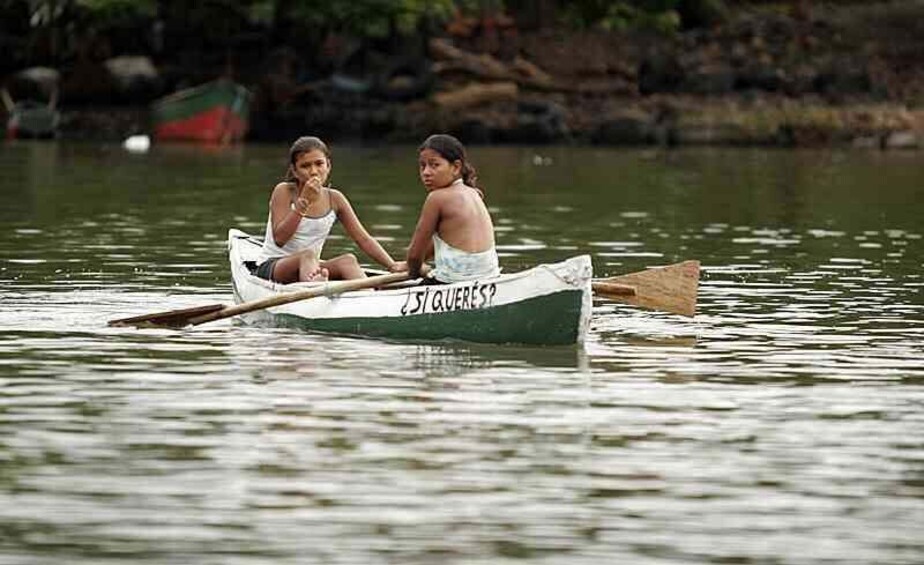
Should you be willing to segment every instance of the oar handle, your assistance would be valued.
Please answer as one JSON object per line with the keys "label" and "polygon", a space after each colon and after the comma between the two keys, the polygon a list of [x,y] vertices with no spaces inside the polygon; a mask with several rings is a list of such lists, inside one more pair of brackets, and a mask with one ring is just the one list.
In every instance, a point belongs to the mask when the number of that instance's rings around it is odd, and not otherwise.
{"label": "oar handle", "polygon": [[601,294],[608,296],[635,296],[637,293],[637,289],[635,286],[609,282],[597,281],[593,281],[592,286],[593,290]]}

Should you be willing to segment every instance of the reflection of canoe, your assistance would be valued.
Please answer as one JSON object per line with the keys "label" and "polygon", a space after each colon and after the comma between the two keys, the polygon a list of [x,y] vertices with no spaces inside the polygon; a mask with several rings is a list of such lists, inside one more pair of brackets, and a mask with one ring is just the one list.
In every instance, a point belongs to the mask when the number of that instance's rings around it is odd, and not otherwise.
{"label": "reflection of canoe", "polygon": [[152,116],[155,137],[159,140],[180,140],[227,143],[242,140],[247,131],[248,125],[250,94],[247,88],[222,78],[193,88],[182,90],[156,101],[152,106]]}
{"label": "reflection of canoe", "polygon": [[[312,330],[403,339],[454,339],[477,342],[547,344],[574,344],[584,341],[590,322],[592,269],[590,257],[583,255],[555,264],[541,265],[531,269],[490,279],[448,285],[420,286],[413,283],[386,290],[362,290],[329,297],[320,297],[291,303],[244,315],[245,321]],[[262,241],[233,228],[229,233],[229,252],[235,301],[241,303],[310,287],[320,283],[275,284],[252,275],[248,267],[258,255]]]}

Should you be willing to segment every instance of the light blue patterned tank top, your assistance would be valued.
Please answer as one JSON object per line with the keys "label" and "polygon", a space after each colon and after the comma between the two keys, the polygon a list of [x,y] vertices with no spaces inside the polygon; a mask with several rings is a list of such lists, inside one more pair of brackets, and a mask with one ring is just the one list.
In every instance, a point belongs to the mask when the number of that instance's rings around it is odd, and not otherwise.
{"label": "light blue patterned tank top", "polygon": [[494,277],[500,273],[498,257],[494,245],[485,251],[472,253],[457,249],[442,240],[436,233],[432,237],[434,244],[434,268],[430,275],[439,281],[447,283],[458,282]]}

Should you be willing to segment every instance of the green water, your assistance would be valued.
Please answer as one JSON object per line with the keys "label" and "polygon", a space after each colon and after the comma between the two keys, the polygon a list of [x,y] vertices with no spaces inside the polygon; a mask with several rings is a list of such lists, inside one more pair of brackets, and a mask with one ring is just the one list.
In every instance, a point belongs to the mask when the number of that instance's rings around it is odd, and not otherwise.
{"label": "green water", "polygon": [[[538,348],[364,339],[251,327],[227,320],[181,331],[107,328],[109,318],[231,300],[224,238],[230,226],[262,234],[269,192],[285,167],[286,146],[245,146],[223,149],[156,145],[146,154],[130,154],[117,145],[23,142],[0,144],[0,563],[797,563],[919,563],[924,560],[924,297],[922,293],[924,154],[916,152],[709,150],[654,151],[564,147],[477,147],[470,149],[495,219],[502,266],[509,271],[590,252],[597,277],[693,258],[704,264],[698,316],[692,320],[597,301],[587,346]],[[332,181],[348,195],[363,222],[395,256],[407,245],[422,198],[413,147],[335,146]],[[356,251],[338,226],[324,253]]]}

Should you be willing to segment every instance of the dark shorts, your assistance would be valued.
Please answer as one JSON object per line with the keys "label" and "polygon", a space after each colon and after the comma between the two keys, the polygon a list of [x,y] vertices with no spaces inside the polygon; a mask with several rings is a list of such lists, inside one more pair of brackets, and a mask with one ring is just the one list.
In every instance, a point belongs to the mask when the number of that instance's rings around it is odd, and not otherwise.
{"label": "dark shorts", "polygon": [[442,285],[449,284],[451,283],[446,283],[438,280],[438,279],[427,276],[424,276],[419,284],[421,286]]}
{"label": "dark shorts", "polygon": [[260,264],[253,270],[253,274],[260,278],[272,281],[272,276],[274,265],[281,258],[277,257],[275,258],[271,258]]}

